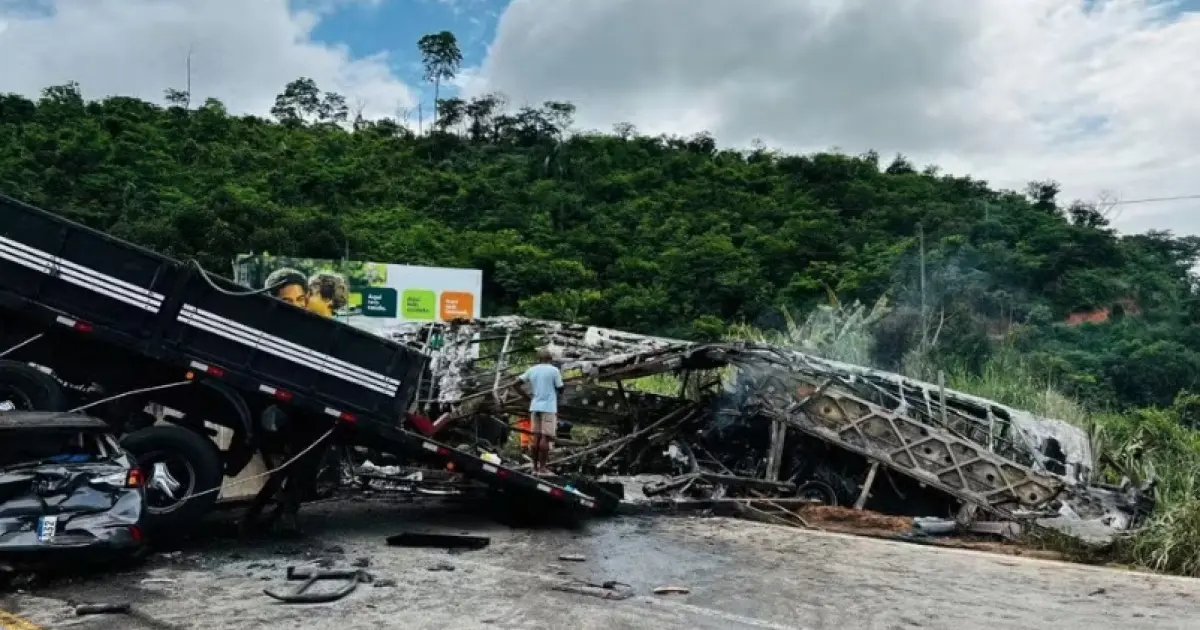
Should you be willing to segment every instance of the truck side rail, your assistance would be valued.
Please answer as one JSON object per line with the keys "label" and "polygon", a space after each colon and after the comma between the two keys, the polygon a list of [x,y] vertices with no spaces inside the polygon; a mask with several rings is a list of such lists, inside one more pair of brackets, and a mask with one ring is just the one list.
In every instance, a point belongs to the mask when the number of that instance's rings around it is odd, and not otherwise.
{"label": "truck side rail", "polygon": [[428,358],[399,344],[287,304],[266,295],[230,295],[218,289],[244,294],[245,288],[223,279],[206,277],[201,270],[61,218],[42,210],[0,195],[0,303],[52,322],[71,326],[160,361],[243,381],[242,385],[332,415],[352,417],[366,416],[389,423],[397,423],[414,395],[413,387]]}

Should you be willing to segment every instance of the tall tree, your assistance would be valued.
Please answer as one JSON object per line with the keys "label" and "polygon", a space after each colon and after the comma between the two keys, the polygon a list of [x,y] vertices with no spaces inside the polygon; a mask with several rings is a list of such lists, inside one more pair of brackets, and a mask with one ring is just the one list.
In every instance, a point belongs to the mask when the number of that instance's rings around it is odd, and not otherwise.
{"label": "tall tree", "polygon": [[288,124],[300,124],[306,115],[314,114],[321,105],[321,93],[315,81],[307,77],[301,77],[287,84],[283,92],[276,97],[271,113],[281,122]]}
{"label": "tall tree", "polygon": [[440,32],[423,36],[418,40],[418,48],[421,54],[424,68],[424,80],[433,84],[434,88],[434,121],[436,125],[440,95],[440,86],[442,82],[452,80],[456,75],[460,67],[463,59],[455,35],[449,31]]}
{"label": "tall tree", "polygon": [[287,85],[282,93],[277,96],[270,112],[281,122],[292,125],[298,125],[307,121],[334,125],[347,121],[349,111],[345,97],[335,92],[321,92],[315,81],[307,77],[300,77]]}

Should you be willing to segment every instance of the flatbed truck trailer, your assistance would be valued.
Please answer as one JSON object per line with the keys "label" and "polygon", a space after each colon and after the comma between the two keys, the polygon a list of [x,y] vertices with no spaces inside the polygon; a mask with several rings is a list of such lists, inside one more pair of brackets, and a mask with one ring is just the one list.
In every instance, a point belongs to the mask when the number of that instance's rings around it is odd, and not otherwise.
{"label": "flatbed truck trailer", "polygon": [[[111,424],[146,475],[148,532],[177,532],[195,524],[215,504],[223,479],[236,476],[277,432],[332,428],[337,439],[483,480],[501,495],[584,513],[599,510],[595,497],[449,447],[405,427],[404,421],[429,358],[418,350],[321,316],[207,273],[197,264],[172,259],[0,194],[0,405],[19,410],[70,411],[82,408]],[[227,449],[217,449],[209,424],[234,432]],[[183,412],[166,424],[145,410],[157,405]]]}

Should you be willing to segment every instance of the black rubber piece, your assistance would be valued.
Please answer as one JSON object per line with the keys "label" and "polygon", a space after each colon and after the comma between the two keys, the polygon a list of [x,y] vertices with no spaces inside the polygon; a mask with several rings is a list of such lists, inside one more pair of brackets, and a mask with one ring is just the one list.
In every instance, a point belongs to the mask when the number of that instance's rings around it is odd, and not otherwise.
{"label": "black rubber piece", "polygon": [[410,532],[406,532],[387,537],[387,544],[391,546],[414,547],[453,548],[464,549],[481,549],[490,545],[490,538],[479,536],[453,535]]}
{"label": "black rubber piece", "polygon": [[78,605],[75,609],[76,616],[83,616],[97,614],[127,614],[131,612],[131,605],[128,603],[117,603],[115,604],[84,604]]}
{"label": "black rubber piece", "polygon": [[[157,425],[134,432],[124,437],[120,444],[137,459],[156,452],[173,452],[190,463],[195,482],[191,490],[192,495],[220,487],[223,481],[223,468],[219,451],[210,439],[186,428],[172,425]],[[153,512],[147,509],[143,517],[144,527],[152,537],[167,538],[185,534],[199,525],[201,518],[211,510],[217,500],[219,492],[209,492],[204,495],[188,499],[166,512]],[[148,480],[153,471],[147,468],[142,471]]]}
{"label": "black rubber piece", "polygon": [[[290,592],[281,592],[267,587],[263,592],[268,596],[285,603],[328,603],[342,599],[354,591],[360,583],[370,583],[374,580],[372,575],[364,571],[314,571],[303,573],[294,567],[288,567],[287,580],[304,579],[304,583]],[[349,581],[339,589],[334,591],[312,593],[308,591],[318,580],[345,579]]]}
{"label": "black rubber piece", "polygon": [[16,361],[0,360],[0,390],[8,390],[16,392],[27,399],[32,408],[28,411],[65,411],[69,409],[66,394],[58,381],[29,364]]}

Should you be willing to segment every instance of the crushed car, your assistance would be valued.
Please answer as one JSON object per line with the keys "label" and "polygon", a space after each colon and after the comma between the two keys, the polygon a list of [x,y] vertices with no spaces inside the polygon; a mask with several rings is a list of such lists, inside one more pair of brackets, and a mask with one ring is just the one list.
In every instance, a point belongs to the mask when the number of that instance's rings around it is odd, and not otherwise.
{"label": "crushed car", "polygon": [[117,442],[107,422],[83,415],[46,412],[4,412],[0,414],[0,567],[22,567],[74,558],[87,563],[137,555],[144,547],[141,523],[145,505],[143,476],[133,459]]}

